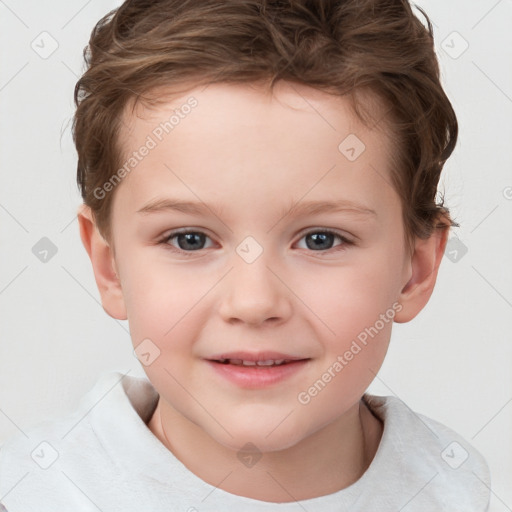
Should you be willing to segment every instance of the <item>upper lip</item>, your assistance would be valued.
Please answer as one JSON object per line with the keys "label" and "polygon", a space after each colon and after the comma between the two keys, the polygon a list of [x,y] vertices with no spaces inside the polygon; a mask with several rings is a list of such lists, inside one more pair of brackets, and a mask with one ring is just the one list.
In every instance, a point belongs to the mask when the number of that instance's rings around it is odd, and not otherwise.
{"label": "upper lip", "polygon": [[288,360],[286,361],[309,359],[303,357],[272,351],[249,352],[245,351],[239,351],[235,352],[227,352],[218,354],[207,358],[208,360],[217,361],[228,359],[232,359],[259,362],[257,361],[280,360]]}

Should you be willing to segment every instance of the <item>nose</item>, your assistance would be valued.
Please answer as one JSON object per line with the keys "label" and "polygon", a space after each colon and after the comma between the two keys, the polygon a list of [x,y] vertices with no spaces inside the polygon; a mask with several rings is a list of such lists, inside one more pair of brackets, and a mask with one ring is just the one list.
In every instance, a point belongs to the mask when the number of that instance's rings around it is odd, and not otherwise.
{"label": "nose", "polygon": [[279,324],[285,322],[290,316],[292,311],[291,292],[283,282],[284,281],[272,267],[264,254],[252,263],[247,263],[235,255],[238,261],[235,260],[233,269],[226,277],[223,284],[219,312],[222,318],[228,323],[243,323],[256,326],[266,323]]}

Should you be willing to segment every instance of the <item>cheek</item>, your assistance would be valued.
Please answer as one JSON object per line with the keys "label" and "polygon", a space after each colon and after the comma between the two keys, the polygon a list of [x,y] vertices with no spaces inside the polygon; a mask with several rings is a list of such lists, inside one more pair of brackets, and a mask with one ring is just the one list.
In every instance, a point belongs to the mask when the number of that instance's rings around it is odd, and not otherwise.
{"label": "cheek", "polygon": [[[394,317],[400,306],[396,301],[396,273],[399,267],[385,254],[374,254],[375,258],[360,260],[359,264],[336,269],[332,268],[315,273],[314,285],[302,286],[298,294],[319,320],[315,322],[318,337],[322,342],[325,362],[316,378],[321,380],[317,387],[323,390],[323,379],[329,382],[322,394],[323,398],[311,400],[319,403],[328,404],[330,400],[347,400],[345,406],[350,405],[350,399],[357,400],[375,377],[383,361],[388,348]],[[306,387],[314,386],[314,382],[305,383]],[[331,371],[324,376],[323,371]]]}
{"label": "cheek", "polygon": [[183,332],[194,333],[198,323],[193,321],[195,316],[200,308],[200,300],[209,290],[214,282],[211,275],[202,279],[194,272],[168,265],[161,261],[150,261],[141,257],[132,257],[125,261],[125,272],[123,282],[123,293],[127,309],[131,335],[134,344],[140,343],[142,339],[148,338],[152,339],[162,347],[173,342],[178,336],[183,337]]}
{"label": "cheek", "polygon": [[360,273],[351,268],[346,272],[340,272],[335,280],[331,274],[329,279],[316,281],[315,291],[308,294],[308,305],[322,321],[316,322],[318,338],[322,340],[323,355],[322,362],[317,371],[303,386],[296,398],[301,407],[305,407],[311,417],[323,418],[324,424],[333,420],[357,402],[378,373],[387,352],[394,318],[398,304],[393,302],[392,283],[383,277],[382,272],[370,272]]}
{"label": "cheek", "polygon": [[[315,269],[314,278],[303,281],[297,285],[297,294],[324,325],[325,339],[350,341],[366,328],[374,325],[383,313],[394,318],[393,305],[398,297],[396,276],[397,270],[386,263],[385,255],[375,255],[374,259],[367,261],[360,261],[358,265],[348,265],[344,267]],[[381,327],[379,322],[380,330],[390,331]]]}

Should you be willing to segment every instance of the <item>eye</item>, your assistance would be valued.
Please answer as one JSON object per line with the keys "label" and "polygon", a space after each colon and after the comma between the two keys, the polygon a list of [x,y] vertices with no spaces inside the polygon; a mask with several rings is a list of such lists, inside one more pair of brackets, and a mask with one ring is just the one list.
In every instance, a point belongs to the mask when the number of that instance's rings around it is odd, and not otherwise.
{"label": "eye", "polygon": [[[300,248],[306,248],[315,251],[325,251],[333,248],[334,247],[338,247],[342,249],[347,245],[351,245],[352,242],[340,234],[331,230],[323,229],[308,232],[299,241],[305,240],[305,246]],[[341,243],[333,245],[337,238]]]}
{"label": "eye", "polygon": [[[211,239],[204,233],[200,231],[189,230],[185,230],[171,232],[164,237],[159,243],[171,250],[186,255],[191,255],[191,253],[212,247],[214,245]],[[298,248],[305,248],[317,252],[325,252],[331,249],[338,250],[342,250],[348,245],[354,245],[351,241],[342,235],[334,231],[327,229],[318,229],[304,234],[299,241]],[[304,239],[305,245],[302,242]]]}
{"label": "eye", "polygon": [[205,246],[205,241],[210,240],[211,241],[207,235],[199,231],[176,231],[167,235],[161,242],[162,244],[166,244],[177,251],[192,252],[207,248],[212,245]]}

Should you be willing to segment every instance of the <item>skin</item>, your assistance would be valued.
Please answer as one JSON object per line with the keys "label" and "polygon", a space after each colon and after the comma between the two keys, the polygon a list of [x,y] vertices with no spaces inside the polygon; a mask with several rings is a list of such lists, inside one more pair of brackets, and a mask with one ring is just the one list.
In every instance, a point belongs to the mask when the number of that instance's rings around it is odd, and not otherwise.
{"label": "skin", "polygon": [[[170,451],[201,479],[228,492],[266,501],[281,502],[312,498],[341,490],[358,480],[374,458],[382,433],[382,425],[360,399],[382,364],[391,337],[391,321],[306,405],[296,398],[320,378],[366,327],[374,326],[382,314],[399,305],[394,322],[409,322],[424,307],[432,293],[448,233],[439,230],[426,240],[416,239],[412,253],[406,248],[399,196],[389,184],[392,144],[383,128],[368,129],[353,113],[346,98],[335,97],[305,86],[280,82],[271,94],[254,85],[215,84],[176,95],[151,108],[126,109],[120,139],[127,155],[141,146],[154,128],[193,95],[199,103],[116,187],[112,207],[110,244],[99,234],[88,206],[78,212],[82,240],[91,259],[104,310],[115,319],[128,319],[134,348],[148,337],[161,354],[144,370],[161,397],[148,427]],[[262,389],[243,389],[217,375],[203,358],[233,350],[273,350],[310,359],[300,371],[285,380]],[[149,203],[170,197],[209,205],[202,214],[193,214],[167,209],[156,212],[137,212]],[[363,213],[353,207],[337,211],[297,214],[289,209],[293,204],[346,200],[375,212]],[[165,237],[180,227],[208,235],[199,250],[187,250],[186,241]],[[349,161],[337,147],[350,134],[355,134],[367,148],[354,162]],[[253,263],[247,263],[235,250],[247,236],[253,237],[264,251]],[[236,455],[250,441],[263,455],[253,467],[246,467]],[[328,236],[323,250],[310,249],[306,242],[329,227],[351,242]]]}

